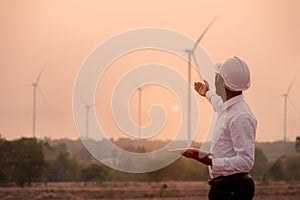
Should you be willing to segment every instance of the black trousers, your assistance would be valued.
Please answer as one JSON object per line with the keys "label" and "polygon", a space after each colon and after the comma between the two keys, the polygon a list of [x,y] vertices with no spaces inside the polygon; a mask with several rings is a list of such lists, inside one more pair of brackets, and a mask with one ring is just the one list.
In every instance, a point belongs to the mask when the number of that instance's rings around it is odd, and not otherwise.
{"label": "black trousers", "polygon": [[254,182],[250,175],[246,173],[242,173],[240,174],[236,174],[228,176],[220,177],[210,180],[209,183],[211,186],[208,196],[210,200],[252,200],[254,196],[255,190]]}

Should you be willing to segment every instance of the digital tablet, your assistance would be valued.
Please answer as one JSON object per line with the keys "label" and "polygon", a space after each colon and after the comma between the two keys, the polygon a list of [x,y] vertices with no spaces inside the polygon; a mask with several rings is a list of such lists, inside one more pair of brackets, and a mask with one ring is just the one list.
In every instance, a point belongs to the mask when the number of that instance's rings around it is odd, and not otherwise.
{"label": "digital tablet", "polygon": [[212,154],[206,151],[201,151],[200,149],[192,147],[188,147],[190,148],[181,148],[171,149],[167,150],[170,152],[174,152],[177,153],[182,154],[186,151],[188,150],[197,151],[199,153],[199,157],[203,157],[207,155],[207,154],[212,155]]}

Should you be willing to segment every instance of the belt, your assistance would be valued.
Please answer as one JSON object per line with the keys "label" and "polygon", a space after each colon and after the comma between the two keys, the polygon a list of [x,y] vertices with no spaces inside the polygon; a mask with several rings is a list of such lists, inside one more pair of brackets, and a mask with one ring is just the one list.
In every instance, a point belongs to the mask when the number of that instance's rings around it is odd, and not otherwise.
{"label": "belt", "polygon": [[209,185],[214,185],[225,184],[232,183],[242,180],[251,178],[250,174],[248,173],[236,173],[238,174],[234,174],[227,176],[220,176],[213,179],[210,179],[208,182]]}

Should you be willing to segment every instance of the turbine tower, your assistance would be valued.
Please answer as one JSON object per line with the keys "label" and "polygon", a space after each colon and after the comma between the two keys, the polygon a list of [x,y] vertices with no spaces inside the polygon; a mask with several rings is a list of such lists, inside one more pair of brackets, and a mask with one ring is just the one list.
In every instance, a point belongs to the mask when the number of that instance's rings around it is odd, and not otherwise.
{"label": "turbine tower", "polygon": [[38,88],[42,95],[42,92],[38,84],[39,84],[40,79],[42,74],[43,74],[44,70],[44,67],[43,70],[42,69],[37,77],[36,81],[32,83],[33,91],[33,118],[32,131],[33,137],[36,137],[35,130],[36,132],[36,100],[37,90]]}
{"label": "turbine tower", "polygon": [[194,59],[196,65],[198,66],[198,64],[196,58],[194,54],[194,52],[198,44],[202,39],[205,35],[211,26],[217,18],[216,16],[205,29],[203,32],[197,40],[192,49],[187,49],[183,50],[188,54],[188,90],[188,117],[187,121],[188,121],[187,125],[188,131],[187,129],[188,139],[188,143],[189,143],[191,139],[190,128],[191,109],[191,91],[190,87],[191,81],[191,60]]}

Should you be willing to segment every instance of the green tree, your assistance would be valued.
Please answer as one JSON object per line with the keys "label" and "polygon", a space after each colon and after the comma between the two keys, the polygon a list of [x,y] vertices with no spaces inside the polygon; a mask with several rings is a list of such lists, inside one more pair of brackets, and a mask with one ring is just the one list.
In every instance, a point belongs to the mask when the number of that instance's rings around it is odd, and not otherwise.
{"label": "green tree", "polygon": [[93,181],[100,182],[104,181],[107,173],[106,171],[101,165],[97,164],[91,164],[91,165],[81,170],[81,178],[85,183],[89,181]]}
{"label": "green tree", "polygon": [[71,158],[70,159],[69,153],[65,152],[60,152],[56,157],[54,160],[50,160],[49,163],[49,167],[46,173],[47,179],[49,181],[57,182],[60,181],[78,181],[80,177],[80,170],[81,168],[76,158],[75,157]]}
{"label": "green tree", "polygon": [[12,184],[13,180],[13,174],[12,157],[11,153],[12,151],[12,147],[11,142],[4,140],[6,139],[0,138],[0,184],[3,186],[7,186]]}
{"label": "green tree", "polygon": [[267,158],[261,149],[256,148],[255,151],[255,161],[254,166],[251,172],[252,176],[257,179],[260,179],[265,180],[266,176],[267,176],[269,164]]}
{"label": "green tree", "polygon": [[41,181],[43,177],[43,173],[46,167],[46,163],[44,158],[43,149],[45,144],[41,142],[38,142],[36,138],[22,138],[17,140],[12,141],[12,148],[10,153],[7,157],[11,164],[13,168],[14,173],[13,174],[13,179],[18,186],[23,186],[27,183],[30,186],[32,182],[37,181]]}
{"label": "green tree", "polygon": [[85,163],[90,163],[93,158],[92,156],[86,148],[82,148],[76,155],[77,155],[77,157],[79,160],[84,162]]}
{"label": "green tree", "polygon": [[285,173],[284,168],[280,157],[279,159],[272,164],[269,170],[269,174],[272,179],[277,181],[279,180],[283,180],[285,176]]}
{"label": "green tree", "polygon": [[296,151],[299,153],[300,153],[300,137],[297,136],[295,144]]}
{"label": "green tree", "polygon": [[53,160],[57,157],[59,153],[63,152],[67,152],[67,147],[65,143],[61,143],[60,141],[60,143],[50,146],[44,150],[45,158],[48,160]]}
{"label": "green tree", "polygon": [[290,156],[286,156],[283,161],[284,163],[285,174],[286,174],[285,178],[288,180],[300,180],[300,155],[288,155]]}

